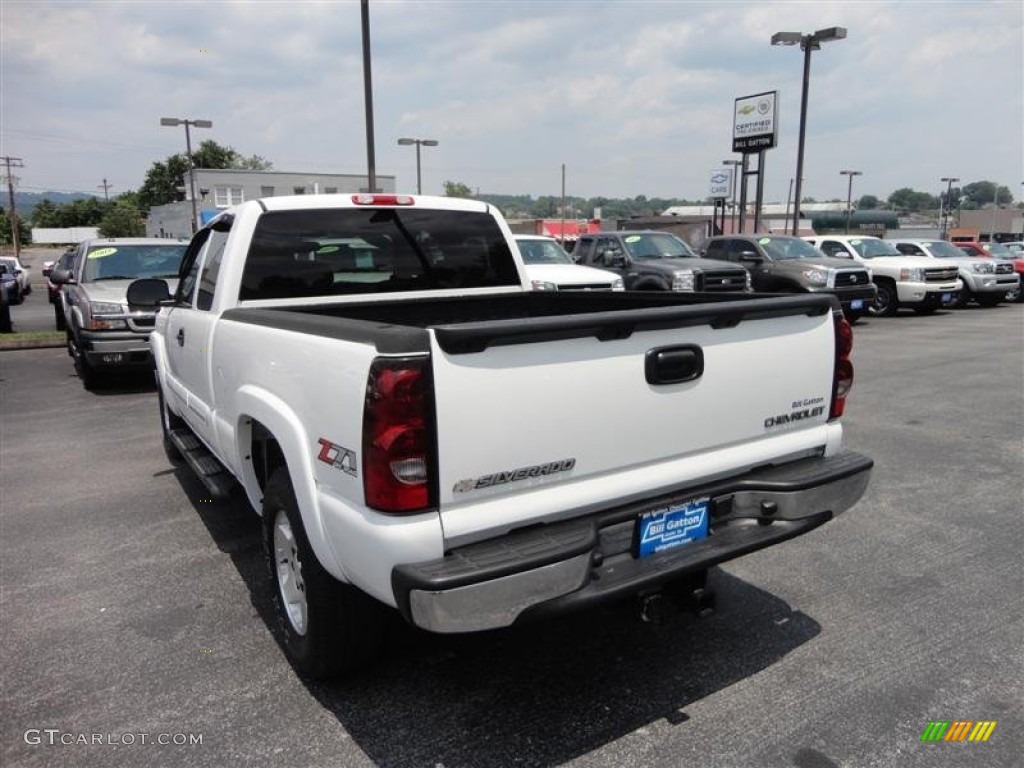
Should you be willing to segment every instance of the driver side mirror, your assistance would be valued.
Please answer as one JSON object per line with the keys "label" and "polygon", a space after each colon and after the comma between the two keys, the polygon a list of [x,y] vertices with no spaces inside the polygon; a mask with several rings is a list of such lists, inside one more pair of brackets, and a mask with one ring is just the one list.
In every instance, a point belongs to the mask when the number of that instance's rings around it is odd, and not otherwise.
{"label": "driver side mirror", "polygon": [[619,268],[626,268],[629,264],[629,259],[621,250],[612,248],[605,251],[602,258],[605,266]]}
{"label": "driver side mirror", "polygon": [[54,268],[51,272],[49,278],[52,283],[56,285],[69,284],[74,282],[73,276],[70,270],[61,268]]}
{"label": "driver side mirror", "polygon": [[764,262],[764,258],[756,252],[747,250],[749,251],[741,251],[739,255],[739,260],[741,263],[760,264]]}
{"label": "driver side mirror", "polygon": [[168,283],[164,279],[150,278],[144,278],[133,281],[127,288],[127,299],[129,306],[145,309],[154,309],[163,303],[172,301]]}

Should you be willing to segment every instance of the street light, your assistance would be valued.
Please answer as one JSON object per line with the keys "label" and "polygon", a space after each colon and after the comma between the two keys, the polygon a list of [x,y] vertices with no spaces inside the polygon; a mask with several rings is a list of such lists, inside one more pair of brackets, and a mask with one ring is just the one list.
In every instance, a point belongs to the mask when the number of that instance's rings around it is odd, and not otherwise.
{"label": "street light", "polygon": [[175,127],[181,124],[185,126],[188,165],[189,169],[189,182],[192,214],[191,225],[192,234],[195,234],[198,228],[198,221],[194,175],[194,170],[190,137],[190,126],[201,128],[212,128],[212,121],[199,119],[193,120],[164,117],[160,121],[160,126]]}
{"label": "street light", "polygon": [[952,184],[960,180],[959,178],[951,177],[942,177],[941,181],[947,183],[947,194],[944,202],[940,197],[940,219],[942,222],[942,239],[947,239],[948,235],[948,221],[951,211],[951,192]]}
{"label": "street light", "polygon": [[416,145],[416,151],[417,188],[417,194],[422,194],[421,185],[421,167],[420,146],[438,146],[439,142],[437,140],[409,138],[399,138],[397,144],[404,146]]}
{"label": "street light", "polygon": [[794,218],[792,234],[797,236],[800,213],[800,205],[802,185],[805,136],[811,52],[820,49],[821,43],[844,39],[847,33],[844,27],[830,27],[807,35],[797,32],[778,32],[771,36],[771,45],[791,46],[799,44],[804,53],[803,79],[800,115],[795,197],[794,202]]}
{"label": "street light", "polygon": [[722,161],[724,165],[733,167],[732,202],[731,230],[731,234],[736,234],[736,194],[738,182],[737,175],[738,166],[742,166],[742,161],[728,159]]}
{"label": "street light", "polygon": [[842,170],[839,174],[848,176],[848,192],[847,207],[846,226],[845,233],[849,235],[850,224],[852,209],[852,187],[853,177],[856,176],[863,175],[862,172],[854,170]]}

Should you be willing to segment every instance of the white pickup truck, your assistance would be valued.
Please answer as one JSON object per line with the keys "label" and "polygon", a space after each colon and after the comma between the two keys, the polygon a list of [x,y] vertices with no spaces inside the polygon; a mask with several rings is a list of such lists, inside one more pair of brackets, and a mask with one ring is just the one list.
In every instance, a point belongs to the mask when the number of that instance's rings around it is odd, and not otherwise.
{"label": "white pickup truck", "polygon": [[709,567],[809,532],[855,504],[868,484],[872,460],[841,448],[841,416],[852,379],[852,332],[833,296],[531,291],[509,228],[492,205],[460,199],[366,194],[269,198],[245,203],[221,214],[193,237],[173,296],[161,280],[139,280],[129,288],[130,305],[160,308],[151,339],[166,448],[171,458],[185,458],[213,494],[223,496],[239,485],[261,516],[283,645],[296,667],[318,677],[344,672],[375,654],[386,606],[425,630],[447,633],[497,628],[613,598],[654,595],[684,585],[698,592]]}

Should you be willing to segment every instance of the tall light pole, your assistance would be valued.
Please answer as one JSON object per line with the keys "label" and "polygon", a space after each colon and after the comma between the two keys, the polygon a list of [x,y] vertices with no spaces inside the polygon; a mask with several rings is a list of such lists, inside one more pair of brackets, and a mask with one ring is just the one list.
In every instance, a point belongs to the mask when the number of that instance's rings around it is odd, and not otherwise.
{"label": "tall light pole", "polygon": [[961,180],[955,177],[942,177],[941,181],[947,183],[947,191],[944,203],[940,198],[940,218],[942,222],[942,239],[947,239],[948,235],[948,222],[951,212],[951,192],[952,184]]}
{"label": "tall light pole", "polygon": [[862,172],[854,170],[842,170],[839,174],[848,176],[848,188],[847,209],[845,233],[849,235],[852,209],[852,187],[853,177],[856,176],[862,175]]}
{"label": "tall light pole", "polygon": [[731,228],[731,234],[736,234],[736,195],[739,179],[737,179],[737,172],[739,167],[742,166],[742,161],[728,159],[722,161],[724,166],[732,166],[733,170],[732,177],[732,205]]}
{"label": "tall light pole", "polygon": [[844,39],[847,33],[844,27],[830,27],[807,35],[797,32],[777,32],[771,36],[771,45],[791,46],[799,44],[804,53],[804,60],[798,147],[794,204],[794,217],[792,235],[797,235],[799,226],[805,138],[811,55],[811,51],[820,49],[821,43]]}
{"label": "tall light pole", "polygon": [[194,174],[194,168],[190,137],[190,127],[205,128],[212,128],[212,121],[200,119],[164,118],[159,121],[161,126],[175,127],[183,124],[185,128],[190,192],[192,215],[191,224],[192,235],[198,231],[198,220]]}
{"label": "tall light pole", "polygon": [[417,194],[422,194],[421,183],[421,163],[420,146],[438,146],[439,142],[437,140],[412,138],[401,138],[397,140],[398,145],[407,146],[416,145],[416,161],[417,183]]}

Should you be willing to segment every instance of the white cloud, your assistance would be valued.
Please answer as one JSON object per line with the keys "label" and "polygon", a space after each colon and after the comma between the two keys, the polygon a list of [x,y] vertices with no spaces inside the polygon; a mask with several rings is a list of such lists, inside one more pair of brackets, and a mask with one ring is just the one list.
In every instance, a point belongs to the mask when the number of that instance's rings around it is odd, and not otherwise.
{"label": "white cloud", "polygon": [[[1021,135],[1024,85],[1024,13],[1020,3],[785,2],[768,3],[655,1],[617,2],[431,2],[370,0],[377,172],[397,175],[401,187],[415,183],[413,153],[394,144],[402,134],[436,138],[441,145],[423,152],[424,188],[437,192],[447,178],[489,191],[543,195],[557,191],[562,162],[580,195],[702,197],[708,170],[729,156],[732,103],[736,97],[766,90],[780,91],[780,146],[766,156],[766,195],[783,200],[794,167],[802,64],[799,49],[772,48],[767,41],[776,30],[810,31],[841,24],[849,36],[813,54],[805,173],[807,194],[829,199],[846,193],[837,170],[853,166],[865,172],[856,185],[882,197],[901,185],[930,190],[941,175],[995,179],[1017,191],[1024,165]],[[149,163],[181,149],[183,136],[157,125],[161,115],[213,119],[210,139],[271,158],[281,169],[364,171],[366,164],[359,2],[339,2],[61,2],[5,0],[0,5],[0,123],[4,152],[25,158],[23,184],[46,178],[55,186],[94,189],[88,178],[116,177],[121,189],[138,186]],[[986,119],[965,119],[957,106],[984,107]]]}

